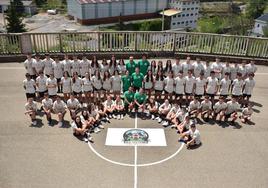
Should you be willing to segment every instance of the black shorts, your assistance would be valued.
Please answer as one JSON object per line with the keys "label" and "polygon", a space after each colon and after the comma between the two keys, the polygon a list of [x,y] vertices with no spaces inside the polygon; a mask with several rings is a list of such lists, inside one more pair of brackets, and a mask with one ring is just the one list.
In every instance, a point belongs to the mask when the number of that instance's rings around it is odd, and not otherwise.
{"label": "black shorts", "polygon": [[103,91],[105,89],[101,88],[99,89],[93,88],[93,91],[96,92]]}
{"label": "black shorts", "polygon": [[251,98],[251,93],[250,95],[248,94],[243,94],[243,97],[245,98],[248,97],[246,98]]}
{"label": "black shorts", "polygon": [[35,93],[26,93],[26,98],[29,99],[27,98],[31,98],[35,99],[36,96]]}
{"label": "black shorts", "polygon": [[199,99],[203,97],[203,95],[199,95],[195,94],[194,96],[197,98],[199,98]]}
{"label": "black shorts", "polygon": [[77,92],[73,91],[73,94],[76,95],[81,95],[82,94],[82,90],[81,92]]}
{"label": "black shorts", "polygon": [[57,79],[57,83],[60,83],[61,82],[61,78],[55,78]]}
{"label": "black shorts", "polygon": [[49,98],[53,98],[52,99],[57,97],[57,95],[49,95]]}
{"label": "black shorts", "polygon": [[137,90],[139,91],[140,87],[134,86],[133,87],[134,91],[138,91]]}
{"label": "black shorts", "polygon": [[36,80],[37,76],[35,75],[30,75],[31,79],[32,79]]}
{"label": "black shorts", "polygon": [[225,114],[225,118],[227,119],[230,118],[232,114],[237,113],[235,112],[229,114]]}
{"label": "black shorts", "polygon": [[209,94],[207,93],[206,95],[212,98],[216,97],[215,96],[215,94]]}
{"label": "black shorts", "polygon": [[174,93],[172,91],[171,93],[165,90],[164,91],[165,94],[169,94],[169,95]]}
{"label": "black shorts", "polygon": [[240,95],[233,95],[232,93],[232,97],[236,98],[240,98],[242,96]]}
{"label": "black shorts", "polygon": [[155,93],[162,94],[163,90],[155,90]]}
{"label": "black shorts", "polygon": [[192,96],[192,93],[186,93],[185,91],[185,95],[188,96]]}
{"label": "black shorts", "polygon": [[44,97],[44,94],[48,92],[47,89],[46,91],[40,92],[39,93],[39,97],[42,97],[40,98]]}
{"label": "black shorts", "polygon": [[226,95],[220,94],[221,97],[228,98],[229,95]]}
{"label": "black shorts", "polygon": [[183,97],[183,94],[179,94],[175,93],[176,98],[181,97]]}

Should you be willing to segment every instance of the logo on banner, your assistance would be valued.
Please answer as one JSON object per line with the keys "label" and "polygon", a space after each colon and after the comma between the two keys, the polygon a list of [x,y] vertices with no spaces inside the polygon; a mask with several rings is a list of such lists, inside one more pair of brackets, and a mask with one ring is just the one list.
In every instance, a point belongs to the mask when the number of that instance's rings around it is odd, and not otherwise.
{"label": "logo on banner", "polygon": [[140,144],[140,143],[144,144],[148,143],[149,139],[149,135],[146,131],[139,129],[131,129],[127,131],[123,134],[123,139],[124,143],[131,144]]}

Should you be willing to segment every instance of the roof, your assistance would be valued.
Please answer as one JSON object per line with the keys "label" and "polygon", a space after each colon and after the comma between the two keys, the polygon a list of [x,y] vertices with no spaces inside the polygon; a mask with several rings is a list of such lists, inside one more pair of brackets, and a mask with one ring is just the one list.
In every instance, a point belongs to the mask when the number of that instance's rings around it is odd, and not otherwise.
{"label": "roof", "polygon": [[163,15],[164,14],[166,16],[172,16],[180,13],[182,12],[176,9],[168,9],[163,11],[162,10],[159,14]]}
{"label": "roof", "polygon": [[[0,0],[0,5],[10,5],[10,0]],[[28,6],[32,4],[32,0],[27,0],[29,1],[22,1],[22,2],[24,6]]]}
{"label": "roof", "polygon": [[264,14],[256,19],[257,20],[261,21],[268,22],[268,13],[266,14]]}
{"label": "roof", "polygon": [[89,4],[104,3],[115,2],[126,1],[124,0],[78,0],[76,1],[80,4]]}

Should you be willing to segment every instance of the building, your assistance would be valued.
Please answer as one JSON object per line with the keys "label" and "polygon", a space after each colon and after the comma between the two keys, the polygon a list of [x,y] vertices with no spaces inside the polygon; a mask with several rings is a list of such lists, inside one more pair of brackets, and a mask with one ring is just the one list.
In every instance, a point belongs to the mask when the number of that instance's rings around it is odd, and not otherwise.
{"label": "building", "polygon": [[73,18],[78,22],[82,24],[96,24],[115,23],[121,21],[126,21],[144,19],[159,17],[161,13],[168,17],[171,24],[171,29],[180,28],[195,28],[198,17],[200,3],[199,0],[67,0],[68,15]]}
{"label": "building", "polygon": [[[24,6],[24,12],[27,14],[32,15],[36,13],[37,12],[36,5],[32,0],[24,0],[26,1],[22,1],[22,2]],[[8,8],[8,7],[10,4],[10,0],[0,0],[0,13],[1,13],[5,12]]]}
{"label": "building", "polygon": [[265,36],[264,35],[263,29],[266,27],[268,27],[268,13],[265,14],[256,19],[255,20],[254,28],[253,28],[251,32],[251,36],[261,37]]}

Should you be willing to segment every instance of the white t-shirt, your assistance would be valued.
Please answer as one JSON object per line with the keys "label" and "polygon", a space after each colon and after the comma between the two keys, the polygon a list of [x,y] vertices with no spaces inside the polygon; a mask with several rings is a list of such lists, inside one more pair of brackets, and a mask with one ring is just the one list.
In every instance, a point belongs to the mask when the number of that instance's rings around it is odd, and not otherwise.
{"label": "white t-shirt", "polygon": [[245,108],[243,108],[242,113],[242,115],[247,116],[251,116],[253,113],[253,109]]}
{"label": "white t-shirt", "polygon": [[220,63],[214,62],[213,64],[212,62],[211,69],[215,71],[215,77],[219,79],[221,78],[221,74],[223,67]]}
{"label": "white t-shirt", "polygon": [[86,78],[84,78],[82,79],[83,87],[83,91],[86,92],[93,91],[93,86],[91,80]]}
{"label": "white t-shirt", "polygon": [[201,142],[201,138],[199,130],[195,129],[194,133],[190,128],[188,132],[187,130],[187,134],[191,136],[191,138],[195,140],[195,144],[200,144]]}
{"label": "white t-shirt", "polygon": [[216,113],[220,113],[219,112],[226,109],[227,107],[227,103],[223,102],[221,103],[218,101],[214,106],[214,108],[213,108]]}
{"label": "white t-shirt", "polygon": [[33,101],[32,103],[27,102],[25,105],[25,107],[26,111],[33,110],[33,111],[37,111],[37,102]]}
{"label": "white t-shirt", "polygon": [[46,109],[50,109],[50,111],[53,107],[53,100],[50,98],[46,99],[43,99],[42,102],[42,106]]}
{"label": "white t-shirt", "polygon": [[162,81],[159,77],[159,80],[155,80],[155,85],[154,86],[155,90],[162,91],[164,88],[164,80]]}
{"label": "white t-shirt", "polygon": [[215,78],[209,77],[207,79],[207,93],[210,94],[215,94],[216,90],[217,90],[218,80],[215,76]]}
{"label": "white t-shirt", "polygon": [[80,63],[80,72],[81,76],[85,76],[86,72],[89,72],[90,64],[89,60],[85,59],[87,60],[81,60]]}
{"label": "white t-shirt", "polygon": [[102,88],[102,81],[100,77],[99,79],[95,76],[93,76],[92,79],[92,83],[95,89],[99,89],[98,90]]}
{"label": "white t-shirt", "polygon": [[45,76],[40,77],[42,76],[38,76],[36,79],[36,83],[38,86],[37,87],[37,91],[42,92],[46,91],[47,90],[46,83],[47,77]]}
{"label": "white t-shirt", "polygon": [[244,83],[245,82],[241,79],[242,80],[235,79],[232,84],[233,86],[232,94],[235,95],[240,96],[238,95],[242,95],[242,91]]}
{"label": "white t-shirt", "polygon": [[179,73],[182,69],[182,65],[180,64],[175,64],[172,66],[173,76],[176,77],[179,75]]}
{"label": "white t-shirt", "polygon": [[53,62],[52,65],[53,70],[54,74],[54,77],[58,79],[63,77],[63,66],[61,62],[55,63],[57,62]]}
{"label": "white t-shirt", "polygon": [[107,100],[103,103],[104,107],[112,108],[110,107],[114,106],[114,103],[116,103],[112,100]]}
{"label": "white t-shirt", "polygon": [[48,94],[51,95],[56,95],[58,90],[57,83],[57,82],[56,78],[50,79],[52,78],[48,78],[46,81],[47,88],[49,86],[55,85],[54,86],[53,88],[48,88]]}
{"label": "white t-shirt", "polygon": [[61,79],[62,86],[63,92],[64,93],[70,93],[72,91],[71,86],[72,84],[71,83],[72,81],[70,77],[69,76],[66,80],[63,76]]}
{"label": "white t-shirt", "polygon": [[71,69],[72,65],[72,61],[68,59],[69,60],[64,60],[61,62],[63,66],[63,70],[68,72],[70,77],[71,75],[72,77],[71,73],[72,75]]}
{"label": "white t-shirt", "polygon": [[171,104],[168,103],[167,105],[164,101],[164,103],[160,105],[159,110],[165,110],[170,111],[171,107]]}
{"label": "white t-shirt", "polygon": [[240,108],[239,103],[237,102],[233,103],[232,101],[228,101],[227,104],[227,108],[225,114],[230,114],[239,110]]}
{"label": "white t-shirt", "polygon": [[255,80],[252,79],[252,80],[248,78],[244,81],[244,89],[243,93],[247,95],[251,95],[254,87],[255,87]]}
{"label": "white t-shirt", "polygon": [[200,102],[198,101],[194,102],[196,101],[191,101],[189,105],[189,111],[196,110],[200,108]]}
{"label": "white t-shirt", "polygon": [[64,101],[60,100],[60,102],[57,102],[57,99],[53,104],[53,109],[55,113],[61,113],[65,112],[65,110],[67,107]]}
{"label": "white t-shirt", "polygon": [[167,93],[172,93],[174,90],[174,83],[175,83],[173,78],[170,78],[168,77],[164,79],[165,86],[164,90],[165,88],[165,91],[169,92]]}
{"label": "white t-shirt", "polygon": [[179,106],[175,107],[177,106],[173,106],[173,108],[172,106],[169,112],[170,113],[176,114],[181,111],[180,107]]}
{"label": "white t-shirt", "polygon": [[72,65],[72,76],[74,72],[75,72],[79,73],[77,74],[80,75],[80,60],[76,59],[78,60],[73,60],[72,63],[71,67]]}
{"label": "white t-shirt", "polygon": [[206,79],[202,79],[202,81],[199,76],[197,79],[196,77],[195,85],[196,83],[195,94],[198,95],[204,95],[206,82]]}
{"label": "white t-shirt", "polygon": [[234,64],[232,67],[231,65],[230,72],[230,79],[232,80],[236,79],[238,70],[238,66],[237,68]]}
{"label": "white t-shirt", "polygon": [[231,84],[231,80],[223,78],[220,82],[220,86],[221,86],[220,90],[220,94],[223,95],[228,95],[229,93],[229,88]]}
{"label": "white t-shirt", "polygon": [[202,100],[200,107],[202,111],[209,110],[213,109],[212,108],[212,102],[210,101],[206,102],[205,99],[203,102]]}
{"label": "white t-shirt", "polygon": [[111,90],[111,86],[112,80],[111,78],[106,78],[106,80],[103,80],[103,84],[102,82],[103,86],[102,86],[104,90],[109,91]]}
{"label": "white t-shirt", "polygon": [[76,92],[77,93],[82,92],[82,80],[79,76],[75,81],[74,83],[72,80],[72,91]]}
{"label": "white t-shirt", "polygon": [[119,74],[122,74],[120,75],[125,74],[126,70],[126,66],[124,65],[119,65],[118,64],[117,69],[119,72]]}
{"label": "white t-shirt", "polygon": [[53,73],[52,66],[52,64],[54,60],[51,58],[47,59],[46,57],[43,61],[44,63],[44,73],[47,75],[49,75]]}
{"label": "white t-shirt", "polygon": [[176,77],[175,80],[175,93],[178,94],[184,94],[185,79],[184,78]]}
{"label": "white t-shirt", "polygon": [[30,60],[28,59],[27,58],[24,62],[24,66],[26,70],[26,72],[30,74],[30,75],[34,75],[33,64],[35,63],[35,59],[31,58]]}
{"label": "white t-shirt", "polygon": [[242,78],[243,77],[246,75],[247,71],[245,66],[243,67],[244,66],[240,66],[239,65],[238,72],[242,74]]}
{"label": "white t-shirt", "polygon": [[119,106],[124,107],[124,102],[121,98],[119,101],[115,100],[114,102],[114,106]]}
{"label": "white t-shirt", "polygon": [[229,73],[230,74],[231,73],[231,69],[230,65],[228,65],[224,64],[223,67],[222,73],[222,77],[224,77],[225,73]]}
{"label": "white t-shirt", "polygon": [[193,87],[195,83],[195,77],[191,76],[193,77],[186,76],[185,79],[185,92],[189,94],[193,92]]}
{"label": "white t-shirt", "polygon": [[[150,79],[151,77],[150,76],[147,83],[147,75],[145,75],[144,80],[144,88],[147,89],[151,89],[153,86],[153,80],[152,80]],[[154,77],[152,77],[152,79],[154,79]]]}
{"label": "white t-shirt", "polygon": [[191,63],[184,62],[183,64],[182,62],[182,66],[183,76],[185,76],[189,73],[187,72],[193,68]]}
{"label": "white t-shirt", "polygon": [[115,91],[120,91],[121,89],[121,76],[119,75],[117,76],[113,76],[111,77],[112,85],[112,90]]}
{"label": "white t-shirt", "polygon": [[32,67],[35,68],[37,74],[39,74],[39,71],[43,70],[44,66],[45,66],[44,63],[40,58],[39,61],[35,60],[34,62],[33,60]]}
{"label": "white t-shirt", "polygon": [[27,93],[35,93],[35,81],[32,79],[29,80],[25,79],[24,81],[23,79],[23,84],[25,87],[26,94]]}
{"label": "white t-shirt", "polygon": [[247,73],[255,73],[257,70],[257,68],[255,64],[250,64],[250,63],[246,65],[246,69]]}
{"label": "white t-shirt", "polygon": [[68,99],[67,102],[67,107],[71,109],[77,109],[81,107],[81,105],[79,101],[77,101],[79,100],[75,98],[72,100],[73,99]]}
{"label": "white t-shirt", "polygon": [[204,67],[202,63],[201,62],[199,63],[195,62],[193,65],[194,72],[194,76],[197,77],[199,77],[202,70],[203,71],[204,71]]}
{"label": "white t-shirt", "polygon": [[207,78],[210,76],[212,70],[210,65],[206,66],[208,65],[204,65],[204,77]]}

